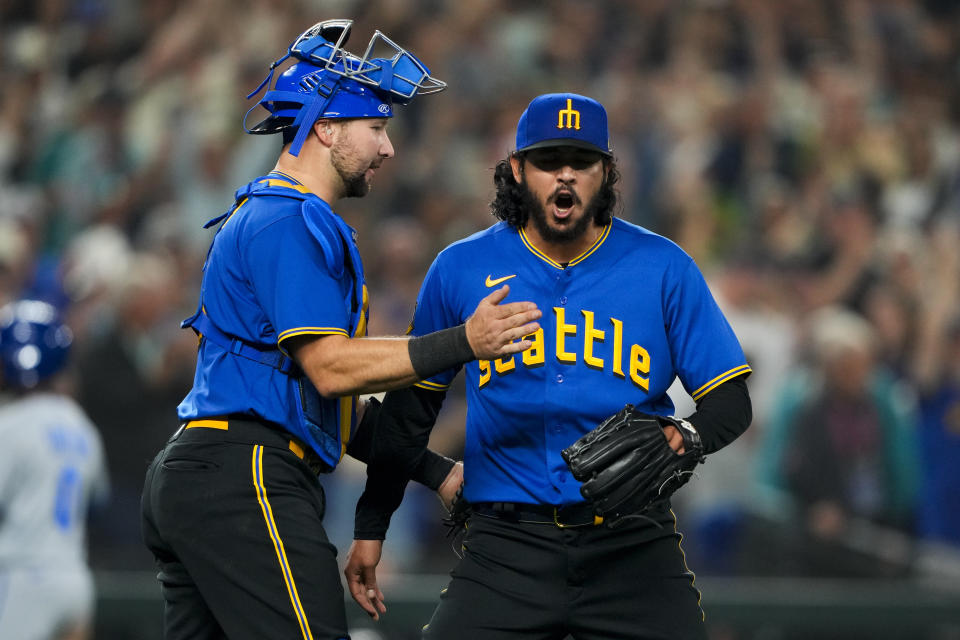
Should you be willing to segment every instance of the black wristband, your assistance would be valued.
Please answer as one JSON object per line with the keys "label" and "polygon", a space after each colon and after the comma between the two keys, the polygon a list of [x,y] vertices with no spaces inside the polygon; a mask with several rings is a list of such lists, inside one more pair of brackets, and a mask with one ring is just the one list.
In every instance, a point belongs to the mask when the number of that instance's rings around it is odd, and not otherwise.
{"label": "black wristband", "polygon": [[466,363],[476,358],[467,339],[465,323],[457,326],[410,339],[408,343],[409,356],[415,373],[422,380],[441,372]]}
{"label": "black wristband", "polygon": [[416,468],[413,470],[411,479],[429,488],[434,491],[437,491],[455,465],[455,461],[431,450],[427,449]]}

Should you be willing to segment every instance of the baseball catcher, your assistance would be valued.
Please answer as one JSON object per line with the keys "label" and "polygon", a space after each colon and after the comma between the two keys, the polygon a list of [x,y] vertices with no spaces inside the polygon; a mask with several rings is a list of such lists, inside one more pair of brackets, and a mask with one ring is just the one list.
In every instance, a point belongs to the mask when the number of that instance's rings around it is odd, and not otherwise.
{"label": "baseball catcher", "polygon": [[[141,521],[144,540],[157,560],[166,603],[164,637],[168,640],[295,638],[349,638],[335,549],[322,527],[326,498],[318,474],[332,472],[346,454],[368,457],[379,438],[378,409],[358,396],[413,384],[476,359],[509,356],[531,345],[515,337],[537,331],[540,312],[532,302],[501,303],[510,290],[509,284],[486,294],[475,314],[449,331],[403,339],[367,337],[369,303],[355,231],[333,210],[340,199],[365,196],[378,167],[396,153],[386,129],[396,107],[445,87],[417,57],[376,30],[362,56],[345,51],[351,20],[322,20],[305,31],[271,64],[266,78],[250,96],[269,114],[246,132],[282,136],[275,168],[235,191],[233,206],[204,225],[217,228],[204,265],[197,311],[181,324],[199,336],[195,383],[177,410],[181,424],[150,466],[144,483]],[[412,470],[434,488],[441,486],[454,464],[440,456],[428,456],[418,449]],[[381,592],[358,571],[349,575],[353,597],[362,596],[373,618],[385,611]],[[369,498],[376,502],[404,489],[395,483]],[[376,49],[390,57],[372,57]]]}
{"label": "baseball catcher", "polygon": [[[688,421],[672,417],[650,415],[636,410],[632,404],[627,405],[560,453],[574,477],[583,483],[580,492],[610,527],[623,518],[640,515],[655,503],[666,499],[689,480],[696,466],[705,460],[704,449],[699,434]],[[665,430],[670,431],[677,448],[672,447]]]}

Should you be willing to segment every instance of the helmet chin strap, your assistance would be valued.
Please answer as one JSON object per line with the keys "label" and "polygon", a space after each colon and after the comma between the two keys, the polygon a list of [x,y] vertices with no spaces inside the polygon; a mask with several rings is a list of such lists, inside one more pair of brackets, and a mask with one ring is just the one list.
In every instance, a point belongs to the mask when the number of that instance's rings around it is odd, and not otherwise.
{"label": "helmet chin strap", "polygon": [[265,79],[257,86],[257,88],[246,96],[248,100],[259,93],[262,89],[270,83],[273,78],[276,68],[285,60],[290,57],[291,53],[289,51],[277,60],[272,63],[269,68],[269,72]]}
{"label": "helmet chin strap", "polygon": [[297,157],[313,125],[326,108],[340,83],[341,76],[334,76],[333,79],[328,79],[317,87],[314,99],[307,107],[299,112],[292,126],[297,127],[297,133],[292,142],[289,152],[292,156]]}

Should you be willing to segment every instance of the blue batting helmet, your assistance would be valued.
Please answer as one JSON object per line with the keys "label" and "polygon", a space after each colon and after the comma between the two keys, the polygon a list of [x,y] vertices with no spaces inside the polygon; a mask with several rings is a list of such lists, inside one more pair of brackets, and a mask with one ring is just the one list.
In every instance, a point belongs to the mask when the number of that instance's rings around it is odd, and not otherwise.
{"label": "blue batting helmet", "polygon": [[0,365],[2,369],[2,376],[6,386],[19,389],[29,389],[61,370],[65,366],[73,339],[71,331],[62,321],[56,308],[45,302],[34,300],[22,300],[6,304],[0,310]]}
{"label": "blue batting helmet", "polygon": [[[337,19],[319,22],[299,36],[284,55],[272,64],[266,78],[247,98],[251,98],[267,87],[265,94],[244,116],[244,128],[248,133],[269,134],[280,132],[295,132],[289,153],[297,157],[314,122],[321,118],[372,118],[393,117],[392,103],[407,105],[416,95],[438,92],[446,87],[445,83],[430,76],[430,70],[412,54],[396,44],[379,31],[375,32],[361,58],[342,49],[350,34],[352,20]],[[262,106],[271,114],[253,127],[246,127],[246,118],[256,106]],[[278,77],[273,90],[269,86],[275,70],[288,56],[298,60]],[[376,46],[391,50],[390,57],[372,57]]]}

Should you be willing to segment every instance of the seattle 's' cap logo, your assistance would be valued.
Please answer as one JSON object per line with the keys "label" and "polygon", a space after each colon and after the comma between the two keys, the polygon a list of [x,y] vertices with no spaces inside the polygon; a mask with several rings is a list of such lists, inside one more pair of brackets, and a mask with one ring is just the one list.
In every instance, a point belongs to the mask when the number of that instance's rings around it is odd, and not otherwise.
{"label": "seattle 's' cap logo", "polygon": [[568,98],[566,102],[566,109],[561,109],[558,113],[558,123],[557,128],[560,129],[564,128],[571,129],[571,128],[579,130],[580,128],[580,111],[576,110],[572,108],[572,99]]}

